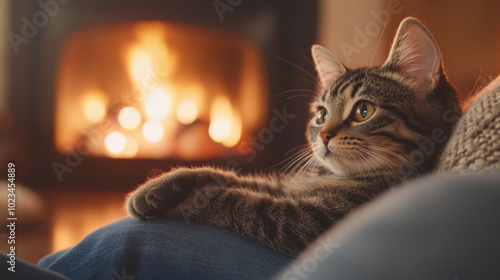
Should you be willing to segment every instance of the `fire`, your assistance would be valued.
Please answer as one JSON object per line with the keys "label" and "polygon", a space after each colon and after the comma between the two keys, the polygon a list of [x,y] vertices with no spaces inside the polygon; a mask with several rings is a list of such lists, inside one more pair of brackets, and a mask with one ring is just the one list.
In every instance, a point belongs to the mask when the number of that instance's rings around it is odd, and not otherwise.
{"label": "fire", "polygon": [[158,23],[139,23],[135,25],[133,29],[136,40],[134,44],[130,45],[125,48],[125,59],[129,77],[135,88],[141,93],[142,97],[146,96],[156,89],[164,84],[168,75],[172,72],[177,62],[177,58],[174,53],[170,52],[165,40],[165,35],[167,31],[165,25],[157,22]]}
{"label": "fire", "polygon": [[154,91],[150,93],[146,100],[145,105],[145,109],[148,116],[152,119],[158,120],[162,119],[166,117],[170,110],[171,103],[172,103],[170,95],[163,89],[159,88]]}
{"label": "fire", "polygon": [[142,119],[141,115],[139,111],[133,107],[125,107],[120,110],[120,111],[118,115],[118,121],[120,125],[124,128],[128,130],[132,130],[136,128],[140,125]]}
{"label": "fire", "polygon": [[128,61],[130,61],[129,66],[129,74],[131,79],[136,86],[143,87],[147,86],[148,78],[152,79],[156,79],[155,72],[151,70],[153,66],[153,62],[152,58],[148,52],[143,48],[139,46],[135,46],[130,48]]}
{"label": "fire", "polygon": [[139,21],[134,23],[118,24],[89,29],[76,34],[64,45],[59,64],[56,99],[55,138],[57,151],[64,153],[73,150],[88,133],[98,131],[104,136],[92,151],[92,156],[105,156],[127,158],[151,158],[208,159],[231,154],[223,152],[225,148],[235,147],[244,135],[252,134],[265,121],[268,104],[264,66],[258,48],[244,39],[229,33],[208,29],[156,21]]}
{"label": "fire", "polygon": [[145,139],[149,142],[154,143],[159,141],[163,138],[164,134],[164,129],[163,125],[159,122],[155,120],[150,120],[143,125],[142,130],[143,135]]}
{"label": "fire", "polygon": [[209,134],[213,141],[221,143],[227,147],[231,147],[237,144],[241,137],[242,128],[241,119],[238,114],[234,112],[230,101],[227,97],[223,96],[218,96],[214,101],[211,108],[210,119]]}
{"label": "fire", "polygon": [[83,112],[85,117],[89,122],[94,123],[98,123],[104,120],[106,113],[106,106],[105,95],[99,91],[93,90],[86,93],[84,98],[83,107]]}
{"label": "fire", "polygon": [[132,157],[136,156],[139,150],[139,145],[138,141],[134,138],[130,136],[127,136],[126,139],[126,145],[123,151],[123,154],[128,157]]}
{"label": "fire", "polygon": [[196,119],[198,115],[198,110],[197,106],[195,102],[191,100],[183,100],[179,105],[176,112],[177,120],[181,123],[185,125],[187,125],[193,123]]}
{"label": "fire", "polygon": [[105,146],[108,152],[114,157],[118,156],[133,157],[138,153],[139,147],[139,143],[134,137],[130,136],[126,136],[119,132],[115,131],[108,134],[105,138]]}
{"label": "fire", "polygon": [[105,139],[105,143],[107,150],[113,154],[117,154],[122,152],[125,148],[126,144],[126,140],[125,136],[121,133],[116,131],[108,134]]}

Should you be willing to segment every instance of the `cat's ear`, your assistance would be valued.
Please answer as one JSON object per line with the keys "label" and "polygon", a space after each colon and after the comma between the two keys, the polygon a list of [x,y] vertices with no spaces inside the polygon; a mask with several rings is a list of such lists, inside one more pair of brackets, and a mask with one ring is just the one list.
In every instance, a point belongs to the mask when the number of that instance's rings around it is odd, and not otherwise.
{"label": "cat's ear", "polygon": [[327,49],[319,45],[313,45],[311,49],[312,54],[315,64],[321,83],[322,88],[326,87],[346,72],[346,70],[342,63]]}
{"label": "cat's ear", "polygon": [[402,73],[404,76],[412,81],[420,97],[425,97],[428,92],[437,87],[442,69],[441,66],[441,55],[437,44],[427,28],[421,22],[414,18],[408,17],[401,22],[394,40],[389,57],[384,65]]}

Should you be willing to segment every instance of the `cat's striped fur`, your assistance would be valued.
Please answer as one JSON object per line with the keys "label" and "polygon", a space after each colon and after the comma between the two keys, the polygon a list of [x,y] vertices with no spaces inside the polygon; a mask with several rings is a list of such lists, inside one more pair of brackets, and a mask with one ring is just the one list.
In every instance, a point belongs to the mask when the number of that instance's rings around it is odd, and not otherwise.
{"label": "cat's striped fur", "polygon": [[[455,119],[451,120],[445,117],[446,112],[452,112],[456,103],[455,91],[444,76],[439,49],[428,31],[417,19],[409,18],[401,23],[388,59],[384,66],[348,70],[325,48],[315,45],[312,51],[321,82],[321,88],[311,107],[312,115],[307,134],[311,150],[301,158],[302,169],[291,174],[274,174],[263,176],[241,176],[232,172],[209,168],[180,168],[148,181],[129,196],[126,209],[134,217],[141,219],[157,217],[168,217],[222,228],[240,235],[259,244],[290,256],[295,256],[303,250],[317,237],[347,214],[392,186],[409,178],[432,170],[444,144],[444,137],[449,134]],[[441,134],[439,142],[434,134]]]}

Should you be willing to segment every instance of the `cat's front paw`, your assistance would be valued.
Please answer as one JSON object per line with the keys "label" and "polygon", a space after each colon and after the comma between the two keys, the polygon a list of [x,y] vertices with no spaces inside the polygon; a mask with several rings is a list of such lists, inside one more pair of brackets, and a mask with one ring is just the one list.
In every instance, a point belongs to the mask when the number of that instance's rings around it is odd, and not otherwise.
{"label": "cat's front paw", "polygon": [[127,202],[127,212],[132,216],[139,219],[144,219],[165,216],[174,208],[182,202],[193,188],[197,187],[197,173],[195,170],[187,169],[179,169],[160,176],[147,182],[140,187],[129,196]]}

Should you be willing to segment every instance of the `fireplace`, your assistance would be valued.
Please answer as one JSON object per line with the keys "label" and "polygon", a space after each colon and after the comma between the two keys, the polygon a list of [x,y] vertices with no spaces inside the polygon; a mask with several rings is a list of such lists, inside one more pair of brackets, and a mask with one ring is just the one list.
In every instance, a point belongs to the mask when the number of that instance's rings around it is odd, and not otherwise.
{"label": "fireplace", "polygon": [[157,0],[135,1],[128,0],[114,1],[85,0],[59,1],[53,0],[50,9],[36,1],[13,3],[12,30],[21,32],[26,22],[20,18],[34,19],[44,11],[48,15],[46,24],[37,26],[36,34],[27,43],[18,45],[18,52],[11,60],[12,78],[12,112],[21,132],[28,137],[26,143],[14,143],[26,154],[16,159],[26,170],[17,176],[32,185],[49,187],[59,183],[68,186],[130,186],[173,166],[208,164],[247,170],[261,170],[281,161],[287,151],[303,142],[305,115],[299,115],[292,125],[272,136],[272,141],[259,142],[259,132],[267,131],[275,112],[307,112],[304,100],[286,100],[277,96],[280,92],[298,89],[314,89],[314,85],[304,80],[302,70],[281,59],[297,63],[312,72],[313,68],[304,56],[315,39],[316,1],[161,1]]}
{"label": "fireplace", "polygon": [[231,156],[232,150],[240,141],[255,133],[266,118],[268,97],[265,70],[259,49],[249,41],[233,34],[212,29],[154,21],[136,21],[138,22],[106,25],[75,32],[63,45],[58,61],[56,76],[54,140],[57,151],[63,154],[81,148],[90,156],[99,157],[203,160]]}

